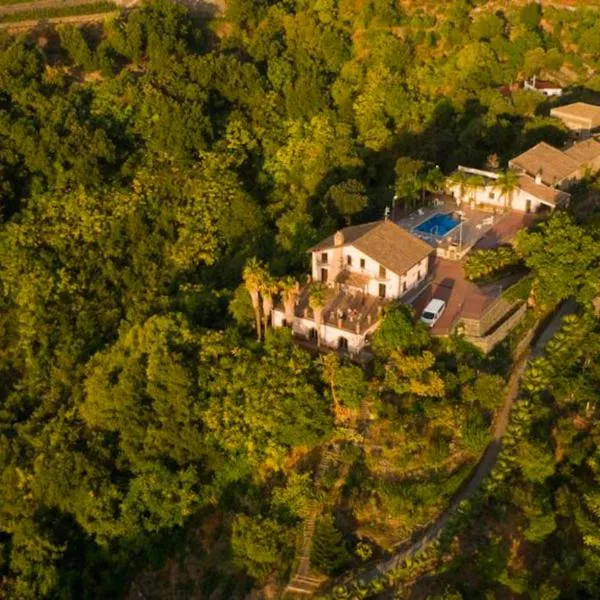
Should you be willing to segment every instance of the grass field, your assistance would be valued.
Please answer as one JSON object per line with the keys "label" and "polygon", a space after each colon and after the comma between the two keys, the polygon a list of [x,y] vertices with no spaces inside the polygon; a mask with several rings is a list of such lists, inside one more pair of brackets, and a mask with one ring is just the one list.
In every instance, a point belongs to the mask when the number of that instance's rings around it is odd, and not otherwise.
{"label": "grass field", "polygon": [[34,20],[40,20],[58,17],[94,14],[116,10],[117,7],[115,3],[111,1],[102,0],[97,2],[79,5],[75,4],[42,8],[39,9],[25,10],[9,14],[0,15],[0,23],[7,23]]}

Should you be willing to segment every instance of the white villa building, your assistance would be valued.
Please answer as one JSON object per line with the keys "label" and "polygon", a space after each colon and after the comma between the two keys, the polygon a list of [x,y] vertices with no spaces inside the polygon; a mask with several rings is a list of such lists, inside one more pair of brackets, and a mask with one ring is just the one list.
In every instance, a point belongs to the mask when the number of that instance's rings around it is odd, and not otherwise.
{"label": "white villa building", "polygon": [[498,188],[500,173],[496,172],[459,166],[460,171],[479,177],[483,180],[483,186],[462,188],[456,183],[449,188],[458,204],[464,203],[474,207],[485,207],[493,209],[510,210],[535,213],[544,210],[550,210],[568,204],[571,195],[566,191],[572,184],[586,176],[588,172],[600,171],[600,142],[593,139],[588,139],[571,146],[563,151],[542,142],[509,161],[509,168],[519,176],[518,186],[510,195],[502,194]]}
{"label": "white villa building", "polygon": [[293,313],[290,307],[278,306],[274,309],[273,322],[275,327],[290,326],[295,335],[311,340],[319,340],[323,346],[345,350],[353,354],[361,352],[379,323],[385,307],[418,287],[427,277],[430,267],[430,261],[434,248],[388,219],[345,228],[337,232],[310,249],[312,269],[311,281],[324,283],[328,288],[327,298],[321,311],[312,310],[309,301],[309,285],[300,290],[294,302]]}

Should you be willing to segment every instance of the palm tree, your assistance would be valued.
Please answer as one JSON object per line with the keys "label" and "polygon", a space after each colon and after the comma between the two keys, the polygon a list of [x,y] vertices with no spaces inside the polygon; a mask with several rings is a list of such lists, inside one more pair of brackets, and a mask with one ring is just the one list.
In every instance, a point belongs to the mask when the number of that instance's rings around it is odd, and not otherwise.
{"label": "palm tree", "polygon": [[470,179],[469,175],[463,171],[457,170],[449,176],[447,180],[450,187],[454,188],[458,188],[459,196],[459,201],[462,202],[467,192],[469,179]]}
{"label": "palm tree", "polygon": [[267,273],[265,273],[260,286],[260,293],[262,297],[263,320],[265,333],[270,325],[272,325],[271,320],[274,302],[274,294],[276,294],[279,288],[277,281]]}
{"label": "palm tree", "polygon": [[[475,192],[480,189],[485,187],[485,181],[483,177],[478,175],[473,176],[469,176],[467,180],[466,185],[467,193]],[[474,195],[472,199],[474,200]]]}
{"label": "palm tree", "polygon": [[321,329],[323,308],[325,307],[327,298],[327,287],[318,281],[310,287],[309,294],[309,304],[312,309],[317,332],[317,345],[320,346]]}
{"label": "palm tree", "polygon": [[246,264],[243,271],[243,279],[252,301],[255,317],[256,328],[258,339],[261,340],[261,320],[260,297],[260,290],[266,274],[266,270],[260,261],[253,257]]}
{"label": "palm tree", "polygon": [[519,186],[519,175],[513,171],[507,170],[499,176],[495,183],[495,187],[505,199],[505,208],[511,208],[513,201],[513,195]]}
{"label": "palm tree", "polygon": [[297,280],[290,276],[286,276],[279,282],[279,286],[282,296],[283,303],[286,322],[290,325],[292,323],[295,315],[295,304],[299,291],[299,284]]}
{"label": "palm tree", "polygon": [[444,183],[444,176],[438,166],[427,171],[421,180],[422,202],[424,205],[425,197],[425,193],[428,192],[434,194],[440,191]]}

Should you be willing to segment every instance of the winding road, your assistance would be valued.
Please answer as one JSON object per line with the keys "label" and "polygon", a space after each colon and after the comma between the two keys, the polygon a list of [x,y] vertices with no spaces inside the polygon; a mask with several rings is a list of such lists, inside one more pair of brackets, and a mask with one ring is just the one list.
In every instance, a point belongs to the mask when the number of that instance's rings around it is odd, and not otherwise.
{"label": "winding road", "polygon": [[398,547],[393,556],[358,573],[355,579],[367,582],[379,578],[388,572],[401,566],[405,559],[412,557],[438,538],[463,501],[471,497],[493,469],[501,449],[503,437],[507,429],[511,409],[519,393],[520,381],[530,358],[536,358],[542,354],[547,343],[560,328],[564,317],[576,311],[576,304],[571,301],[566,301],[540,334],[531,348],[531,346],[519,357],[514,366],[507,386],[505,400],[501,410],[496,419],[491,441],[481,458],[472,477],[467,484],[453,499],[448,507],[435,522],[431,524],[417,540],[404,547]]}

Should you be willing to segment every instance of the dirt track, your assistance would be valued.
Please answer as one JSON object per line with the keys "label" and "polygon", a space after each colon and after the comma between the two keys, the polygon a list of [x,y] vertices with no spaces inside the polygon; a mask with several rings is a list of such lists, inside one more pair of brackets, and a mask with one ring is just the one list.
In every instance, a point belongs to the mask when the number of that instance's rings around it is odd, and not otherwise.
{"label": "dirt track", "polygon": [[34,10],[67,8],[73,6],[78,6],[97,3],[99,0],[39,0],[30,2],[8,5],[4,6],[0,6],[0,15],[15,14],[21,12]]}
{"label": "dirt track", "polygon": [[17,32],[35,28],[40,22],[61,23],[78,24],[102,21],[112,16],[118,15],[118,11],[114,11],[110,12],[96,13],[83,15],[56,17],[15,22],[0,23],[0,29],[6,29],[11,32]]}
{"label": "dirt track", "polygon": [[391,558],[374,565],[359,574],[359,578],[363,581],[370,581],[402,565],[405,559],[413,556],[436,540],[447,524],[451,517],[455,514],[461,503],[472,495],[493,469],[501,449],[502,439],[507,429],[511,409],[519,393],[521,378],[530,359],[542,356],[546,344],[559,329],[565,316],[572,313],[576,310],[576,305],[569,300],[557,312],[533,345],[520,357],[514,366],[507,386],[504,404],[495,422],[492,440],[479,462],[472,477],[464,489],[455,496],[446,510],[427,529],[420,537],[408,546],[399,547]]}

